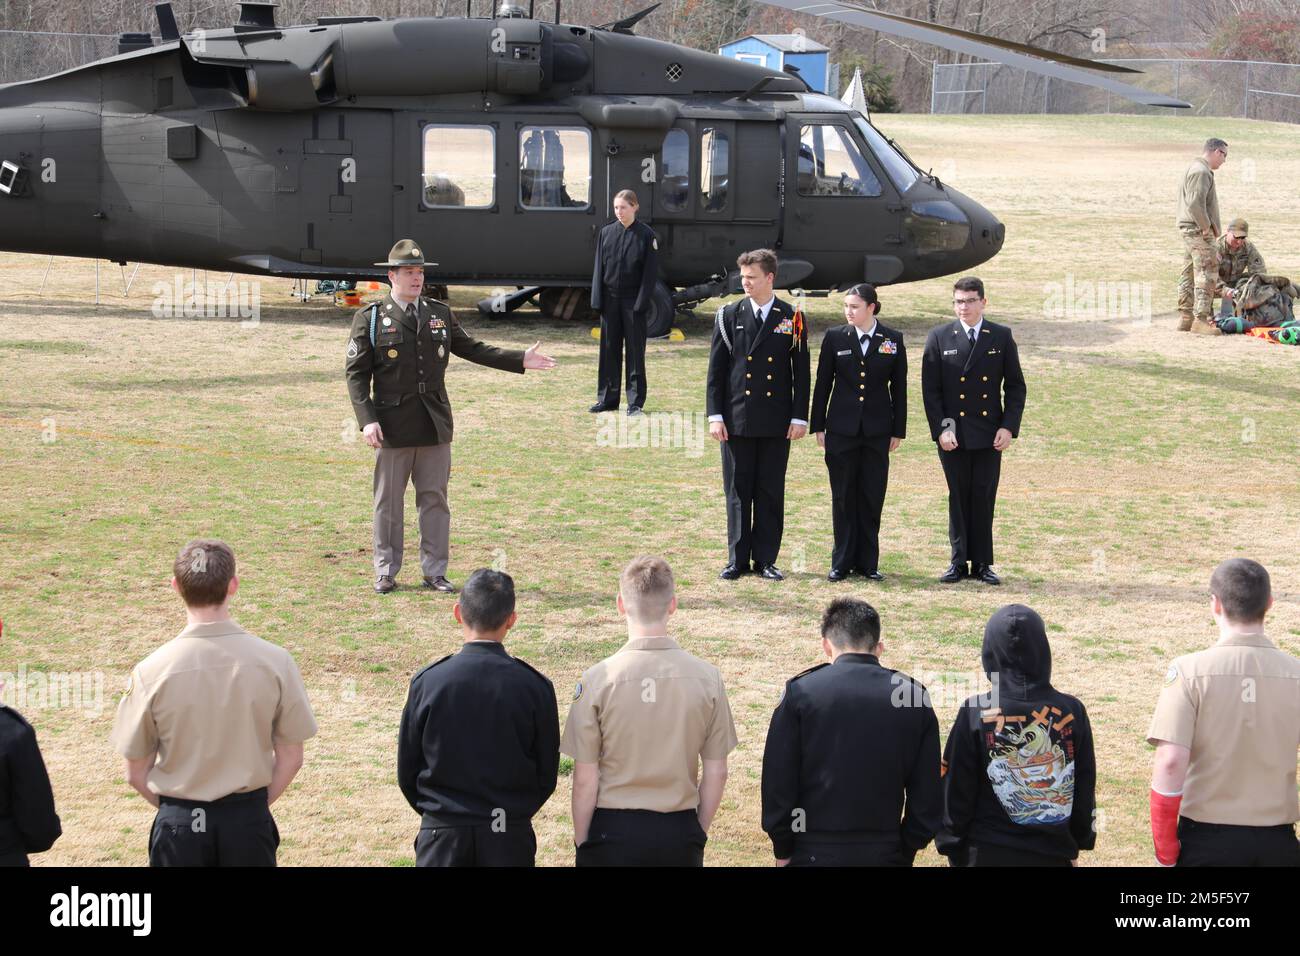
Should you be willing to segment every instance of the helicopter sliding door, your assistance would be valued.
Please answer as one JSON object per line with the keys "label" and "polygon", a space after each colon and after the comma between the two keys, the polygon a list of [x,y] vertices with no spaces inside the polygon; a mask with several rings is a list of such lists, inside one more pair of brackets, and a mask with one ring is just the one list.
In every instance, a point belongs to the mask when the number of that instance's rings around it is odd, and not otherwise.
{"label": "helicopter sliding door", "polygon": [[867,280],[866,259],[873,251],[897,249],[900,243],[901,207],[897,191],[872,154],[864,148],[848,118],[839,114],[791,114],[787,119],[785,250],[816,264],[816,270],[804,283],[812,288],[830,288]]}
{"label": "helicopter sliding door", "polygon": [[322,110],[312,113],[310,137],[303,141],[302,187],[304,220],[307,224],[300,261],[335,266],[366,266],[383,258],[383,254],[397,237],[393,235],[393,141],[391,113],[379,110]]}

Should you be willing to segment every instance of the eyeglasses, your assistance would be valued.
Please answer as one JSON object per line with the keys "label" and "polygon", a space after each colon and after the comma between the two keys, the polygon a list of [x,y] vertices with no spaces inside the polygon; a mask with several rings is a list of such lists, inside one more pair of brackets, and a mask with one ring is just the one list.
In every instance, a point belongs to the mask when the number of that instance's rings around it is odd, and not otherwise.
{"label": "eyeglasses", "polygon": [[965,305],[972,305],[981,301],[978,297],[974,298],[953,299],[954,303],[958,307]]}

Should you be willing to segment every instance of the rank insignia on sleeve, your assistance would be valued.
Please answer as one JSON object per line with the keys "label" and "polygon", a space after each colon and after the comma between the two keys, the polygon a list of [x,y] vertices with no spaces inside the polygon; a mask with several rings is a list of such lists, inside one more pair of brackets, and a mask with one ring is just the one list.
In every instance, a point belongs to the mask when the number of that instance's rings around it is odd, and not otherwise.
{"label": "rank insignia on sleeve", "polygon": [[1178,676],[1178,670],[1176,664],[1171,664],[1165,676],[1165,684],[1171,684]]}
{"label": "rank insignia on sleeve", "polygon": [[576,683],[573,699],[574,703],[575,702],[580,699],[583,693],[583,687],[581,681]]}
{"label": "rank insignia on sleeve", "polygon": [[652,249],[653,249],[657,251],[658,247],[657,242],[657,238],[652,238]]}
{"label": "rank insignia on sleeve", "polygon": [[357,343],[355,339],[349,341],[349,345],[347,351],[347,358],[355,358],[359,353]]}

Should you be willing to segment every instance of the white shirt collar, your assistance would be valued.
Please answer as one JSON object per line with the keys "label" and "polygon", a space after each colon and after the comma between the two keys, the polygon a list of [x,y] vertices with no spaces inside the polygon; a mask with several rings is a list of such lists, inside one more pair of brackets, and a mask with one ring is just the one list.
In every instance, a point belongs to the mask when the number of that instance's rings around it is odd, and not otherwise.
{"label": "white shirt collar", "polygon": [[[970,327],[959,319],[958,321],[962,328],[963,335],[969,340],[970,336]],[[983,320],[982,315],[981,318],[973,328],[977,338],[980,333],[982,328]]]}
{"label": "white shirt collar", "polygon": [[855,336],[861,341],[865,335],[868,339],[876,333],[878,326],[878,320],[867,330],[864,332],[855,326],[853,327]]}
{"label": "white shirt collar", "polygon": [[765,320],[766,315],[775,304],[775,295],[765,305],[761,307],[749,296],[748,301],[755,316],[761,320]]}

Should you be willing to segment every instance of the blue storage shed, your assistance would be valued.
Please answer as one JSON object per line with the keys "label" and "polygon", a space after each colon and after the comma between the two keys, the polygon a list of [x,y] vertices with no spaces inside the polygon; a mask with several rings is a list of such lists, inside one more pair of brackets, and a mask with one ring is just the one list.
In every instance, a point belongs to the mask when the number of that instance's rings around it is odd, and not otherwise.
{"label": "blue storage shed", "polygon": [[741,38],[719,47],[718,54],[764,66],[770,69],[781,71],[788,65],[797,68],[801,77],[816,91],[826,93],[829,82],[829,48],[801,34],[756,34]]}

